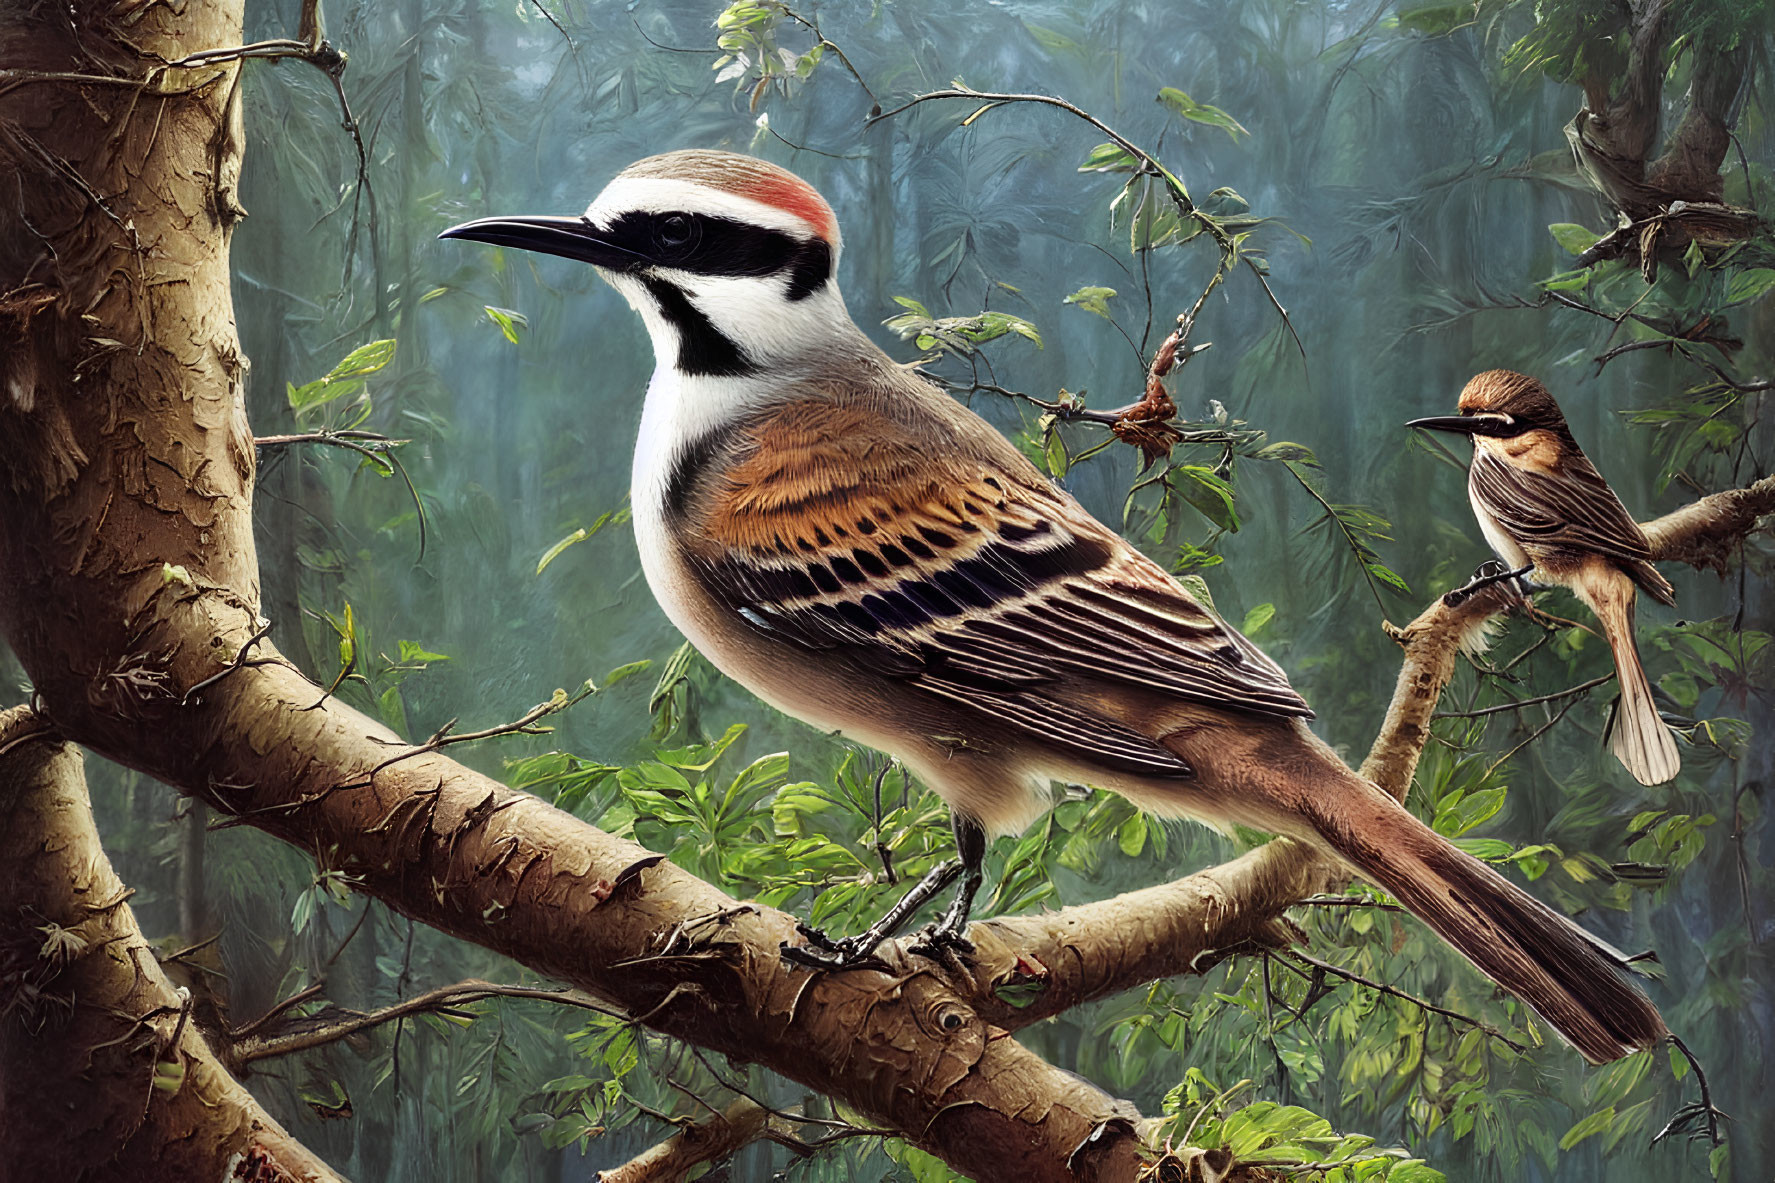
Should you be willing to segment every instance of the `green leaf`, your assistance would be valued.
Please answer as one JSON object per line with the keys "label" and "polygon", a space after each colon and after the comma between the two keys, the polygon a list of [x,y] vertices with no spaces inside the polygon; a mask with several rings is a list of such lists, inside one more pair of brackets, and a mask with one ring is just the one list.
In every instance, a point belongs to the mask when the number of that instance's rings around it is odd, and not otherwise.
{"label": "green leaf", "polygon": [[1559,1141],[1559,1150],[1568,1151],[1588,1137],[1606,1130],[1612,1125],[1615,1117],[1615,1108],[1611,1106],[1590,1114],[1573,1125]]}
{"label": "green leaf", "polygon": [[407,730],[407,718],[404,705],[398,685],[390,685],[377,697],[378,714],[382,722],[392,730],[404,734]]}
{"label": "green leaf", "polygon": [[1591,273],[1588,269],[1563,271],[1540,281],[1538,286],[1548,291],[1559,291],[1578,290],[1586,287],[1590,283]]}
{"label": "green leaf", "polygon": [[1730,305],[1749,302],[1759,299],[1775,287],[1775,268],[1754,268],[1740,273],[1732,278],[1727,287],[1726,303]]}
{"label": "green leaf", "polygon": [[1174,113],[1188,120],[1222,129],[1236,142],[1240,135],[1249,135],[1249,131],[1224,110],[1208,104],[1198,103],[1181,90],[1173,87],[1164,87],[1158,93],[1157,100]]}
{"label": "green leaf", "polygon": [[316,903],[317,891],[311,888],[299,893],[292,908],[291,919],[291,927],[295,935],[299,936],[305,932],[313,918]]}
{"label": "green leaf", "polygon": [[607,689],[631,677],[639,674],[650,668],[653,663],[651,660],[644,659],[623,664],[613,669],[604,676],[603,687]]}
{"label": "green leaf", "polygon": [[1116,289],[1102,286],[1085,286],[1064,298],[1063,303],[1074,305],[1106,319],[1112,320],[1107,301],[1118,294]]}
{"label": "green leaf", "polygon": [[1058,430],[1050,428],[1045,449],[1045,459],[1050,475],[1057,479],[1065,477],[1070,467],[1070,457],[1063,438]]}
{"label": "green leaf", "polygon": [[1439,832],[1450,838],[1458,837],[1493,817],[1503,806],[1507,790],[1500,786],[1464,794],[1452,793],[1439,804],[1433,826]]}
{"label": "green leaf", "polygon": [[[1249,213],[1250,203],[1234,189],[1225,186],[1213,189],[1198,207],[1209,216],[1222,219],[1233,219]],[[1252,266],[1264,274],[1268,275],[1268,262],[1261,257],[1253,256],[1250,261]],[[1252,219],[1245,219],[1247,223],[1256,224]]]}
{"label": "green leaf", "polygon": [[514,310],[490,306],[484,306],[484,311],[488,318],[499,327],[505,338],[514,345],[520,343],[520,331],[528,326],[527,316]]}
{"label": "green leaf", "polygon": [[1118,144],[1111,142],[1097,145],[1088,154],[1084,162],[1078,167],[1078,171],[1116,172],[1133,173],[1141,167],[1141,162]]}
{"label": "green leaf", "polygon": [[1497,861],[1511,856],[1515,849],[1506,841],[1499,839],[1483,839],[1456,839],[1454,845],[1465,852],[1483,861]]}
{"label": "green leaf", "polygon": [[1118,844],[1123,853],[1130,857],[1137,857],[1145,846],[1147,835],[1147,820],[1144,814],[1136,812],[1128,817],[1118,829],[1117,836]]}
{"label": "green leaf", "polygon": [[1621,1103],[1646,1076],[1651,1065],[1652,1055],[1650,1051],[1641,1051],[1616,1062],[1601,1071],[1596,1083],[1593,1103],[1612,1107]]}
{"label": "green leaf", "polygon": [[1267,602],[1253,606],[1246,614],[1240,631],[1248,637],[1254,637],[1275,617],[1276,609],[1273,603]]}
{"label": "green leaf", "polygon": [[903,1142],[889,1139],[884,1146],[888,1157],[901,1166],[914,1183],[957,1183],[959,1177],[940,1159]]}
{"label": "green leaf", "polygon": [[398,641],[399,660],[402,664],[435,662],[452,660],[448,655],[429,651],[417,643],[404,640]]}
{"label": "green leaf", "polygon": [[569,534],[550,547],[540,558],[536,567],[536,574],[540,575],[553,561],[557,557],[571,546],[586,540],[591,536],[587,529],[582,527]]}
{"label": "green leaf", "polygon": [[291,409],[300,414],[356,393],[363,387],[365,377],[386,367],[396,354],[396,340],[380,339],[361,346],[351,352],[320,379],[301,385],[287,384],[287,397]]}
{"label": "green leaf", "polygon": [[1303,445],[1286,441],[1269,444],[1255,453],[1255,458],[1267,461],[1297,462],[1309,465],[1315,468],[1319,467],[1315,454],[1308,448]]}
{"label": "green leaf", "polygon": [[1240,525],[1235,506],[1233,487],[1210,468],[1196,465],[1177,465],[1169,473],[1179,494],[1191,505],[1222,530],[1238,532]]}
{"label": "green leaf", "polygon": [[616,510],[608,511],[598,517],[591,526],[577,529],[554,544],[539,559],[535,572],[538,576],[562,553],[570,547],[591,538],[607,525],[628,520],[631,513],[627,507]]}
{"label": "green leaf", "polygon": [[1556,223],[1548,225],[1548,230],[1558,245],[1573,255],[1580,255],[1596,243],[1601,236],[1584,226],[1572,223]]}

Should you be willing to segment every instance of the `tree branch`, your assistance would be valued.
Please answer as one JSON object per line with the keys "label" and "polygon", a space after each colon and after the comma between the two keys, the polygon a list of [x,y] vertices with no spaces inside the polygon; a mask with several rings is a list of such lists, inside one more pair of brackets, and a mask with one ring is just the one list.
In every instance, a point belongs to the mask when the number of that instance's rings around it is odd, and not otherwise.
{"label": "tree branch", "polygon": [[1685,563],[1723,575],[1727,572],[1727,561],[1746,536],[1758,528],[1758,519],[1775,512],[1775,476],[1765,477],[1744,488],[1713,493],[1643,526],[1655,559]]}
{"label": "tree branch", "polygon": [[338,1178],[289,1134],[229,1075],[190,1020],[191,994],[169,982],[126,904],[127,893],[104,854],[93,820],[78,751],[44,735],[41,718],[27,706],[0,712],[0,839],[0,1029],[0,1149],[9,1177],[117,1181],[157,1178],[274,1178],[324,1183]]}
{"label": "tree branch", "polygon": [[[773,1120],[772,1114],[753,1101],[741,1096],[724,1110],[701,1121],[686,1125],[673,1135],[620,1166],[596,1173],[596,1183],[678,1183],[696,1166],[723,1160],[767,1134]],[[793,1137],[784,1122],[783,1134]]]}
{"label": "tree branch", "polygon": [[291,1007],[316,996],[324,984],[319,982],[279,1004],[272,1012],[239,1031],[226,1055],[231,1064],[238,1067],[331,1044],[392,1021],[422,1013],[439,1013],[468,1004],[496,997],[541,1000],[624,1019],[630,1017],[579,991],[508,985],[472,979],[422,993],[402,1002],[367,1013],[334,1010],[296,1024],[284,1024],[289,1029],[266,1036],[256,1033]]}

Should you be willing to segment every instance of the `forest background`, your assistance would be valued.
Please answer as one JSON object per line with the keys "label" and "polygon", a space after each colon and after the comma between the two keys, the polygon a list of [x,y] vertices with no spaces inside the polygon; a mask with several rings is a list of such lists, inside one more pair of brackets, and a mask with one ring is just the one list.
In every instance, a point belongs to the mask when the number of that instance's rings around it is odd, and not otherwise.
{"label": "forest background", "polygon": [[[846,233],[840,276],[853,316],[899,359],[917,358],[1155,558],[1194,582],[1290,672],[1329,740],[1358,760],[1386,710],[1399,659],[1382,621],[1404,622],[1487,557],[1453,460],[1402,423],[1446,411],[1472,372],[1506,366],[1545,378],[1589,453],[1640,520],[1765,475],[1774,438],[1759,418],[1775,345],[1775,254],[1766,235],[1682,252],[1645,278],[1636,258],[1579,266],[1616,217],[1566,143],[1584,72],[1624,69],[1605,4],[1248,3],[720,4],[398,2],[331,6],[325,36],[350,59],[335,76],[296,61],[254,63],[242,76],[246,149],[232,267],[251,423],[261,438],[257,538],[272,639],[309,676],[408,738],[497,726],[567,689],[547,734],[507,734],[451,754],[670,858],[725,890],[854,929],[950,848],[939,804],[883,761],[772,713],[687,651],[645,591],[625,517],[628,458],[652,355],[638,319],[585,267],[434,240],[443,227],[486,214],[575,212],[629,160],[679,146],[725,146],[785,163],[829,197]],[[1295,911],[1313,958],[1456,1012],[1454,1019],[1276,953],[1230,957],[1201,974],[1078,1007],[1024,1030],[1029,1046],[1207,1143],[1408,1179],[1768,1178],[1772,1162],[1771,891],[1768,542],[1753,538],[1727,578],[1671,567],[1679,609],[1641,608],[1641,648],[1666,710],[1688,736],[1679,780],[1642,789],[1605,752],[1608,651],[1585,628],[1513,614],[1488,655],[1456,674],[1412,793],[1413,807],[1626,951],[1657,950],[1653,996],[1706,1068],[1728,1141],[1654,1136],[1696,1093],[1686,1063],[1660,1050],[1592,1071],[1415,924],[1367,895]],[[943,1165],[785,1081],[624,1023],[535,999],[500,998],[403,1019],[255,1066],[246,1081],[280,1122],[347,1176],[385,1180],[574,1179],[620,1164],[744,1092],[828,1124],[753,1145],[717,1169],[733,1179],[951,1178]],[[467,978],[547,986],[546,979],[353,893],[349,874],[96,757],[86,763],[99,829],[144,931],[206,966],[236,1024],[324,979],[324,1001],[367,1012]],[[1253,841],[1141,818],[1113,797],[1073,792],[1026,835],[993,846],[987,916],[1100,899],[1224,860]],[[1712,44],[1738,56],[1723,202],[1767,214],[1774,197],[1767,4],[1676,4],[1658,76],[1672,128]],[[1139,400],[1155,347],[1210,286],[1171,388],[1183,437],[1153,465],[1086,415]],[[1180,218],[1158,179],[1068,110],[961,97],[876,116],[955,80],[977,91],[1060,95],[1165,163],[1209,220]],[[247,40],[284,36],[300,21],[293,5],[249,4]],[[1555,618],[1584,616],[1563,592],[1538,601]],[[1375,1144],[1328,1139],[1313,1115]],[[325,1022],[319,995],[291,1013]]]}

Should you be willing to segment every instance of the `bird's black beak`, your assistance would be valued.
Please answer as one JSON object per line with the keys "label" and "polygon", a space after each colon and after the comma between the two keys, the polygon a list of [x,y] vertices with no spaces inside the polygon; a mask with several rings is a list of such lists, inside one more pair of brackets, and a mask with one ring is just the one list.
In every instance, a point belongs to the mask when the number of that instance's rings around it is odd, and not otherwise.
{"label": "bird's black beak", "polygon": [[1406,427],[1470,435],[1507,436],[1515,434],[1515,424],[1503,415],[1456,415],[1416,419],[1407,423]]}
{"label": "bird's black beak", "polygon": [[584,217],[540,216],[480,218],[448,229],[439,235],[439,239],[463,239],[554,255],[615,270],[633,270],[653,261],[615,242]]}

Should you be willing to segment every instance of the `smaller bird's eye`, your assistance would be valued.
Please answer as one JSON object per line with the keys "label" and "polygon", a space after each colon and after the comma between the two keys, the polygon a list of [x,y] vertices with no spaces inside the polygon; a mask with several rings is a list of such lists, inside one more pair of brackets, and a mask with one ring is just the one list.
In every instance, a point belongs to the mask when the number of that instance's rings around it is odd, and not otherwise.
{"label": "smaller bird's eye", "polygon": [[693,225],[687,216],[680,214],[672,214],[665,217],[658,223],[655,236],[659,246],[670,248],[679,248],[690,242],[693,236]]}

